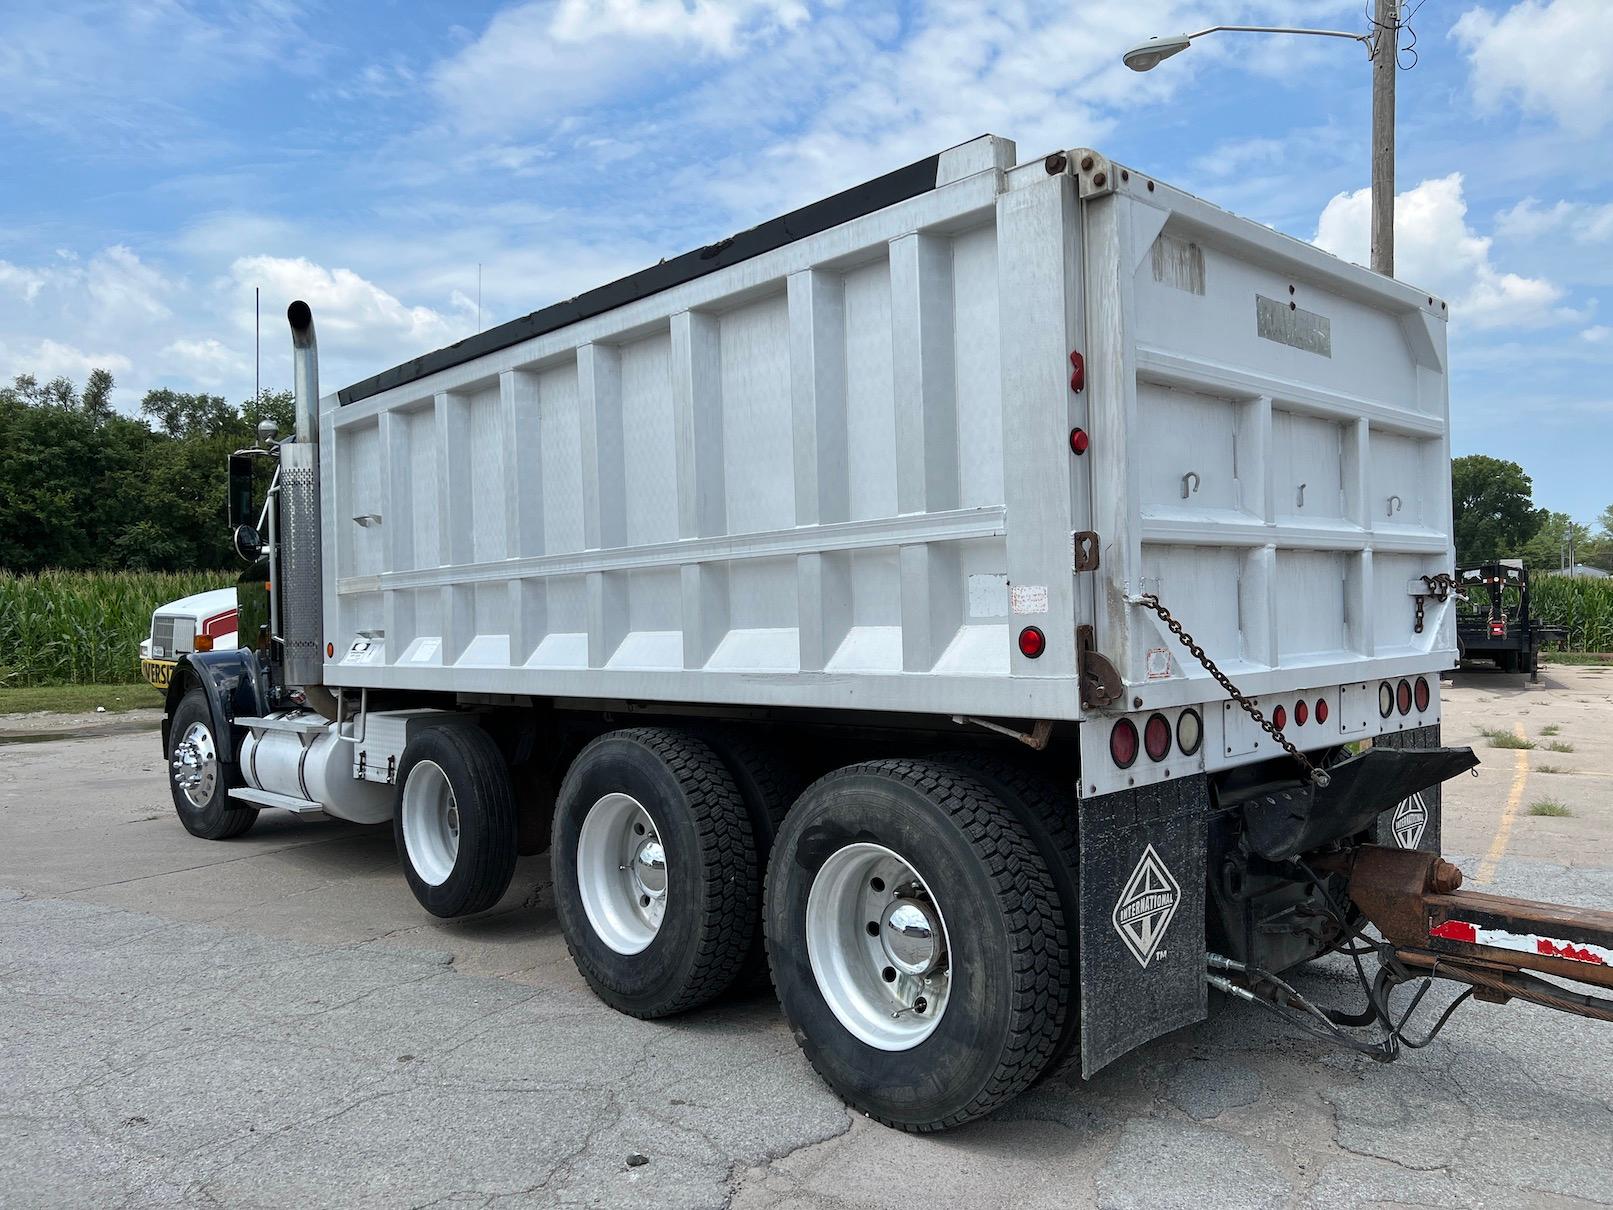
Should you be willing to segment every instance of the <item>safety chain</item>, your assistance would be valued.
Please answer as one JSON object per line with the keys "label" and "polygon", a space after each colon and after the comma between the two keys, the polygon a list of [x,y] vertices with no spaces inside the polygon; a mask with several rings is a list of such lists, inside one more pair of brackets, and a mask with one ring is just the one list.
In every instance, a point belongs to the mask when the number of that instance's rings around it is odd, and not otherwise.
{"label": "safety chain", "polygon": [[1312,763],[1286,736],[1283,731],[1265,717],[1254,701],[1239,690],[1154,594],[1146,593],[1137,598],[1141,604],[1155,612],[1170,630],[1236,703],[1297,762],[1309,780],[1320,788],[1330,784],[1330,777],[1325,771]]}
{"label": "safety chain", "polygon": [[[1424,575],[1420,577],[1428,591],[1426,595],[1441,603],[1445,602],[1456,588],[1456,580],[1451,572],[1440,572],[1429,575]],[[1414,633],[1421,634],[1424,630],[1424,595],[1417,595],[1415,599],[1414,620]]]}

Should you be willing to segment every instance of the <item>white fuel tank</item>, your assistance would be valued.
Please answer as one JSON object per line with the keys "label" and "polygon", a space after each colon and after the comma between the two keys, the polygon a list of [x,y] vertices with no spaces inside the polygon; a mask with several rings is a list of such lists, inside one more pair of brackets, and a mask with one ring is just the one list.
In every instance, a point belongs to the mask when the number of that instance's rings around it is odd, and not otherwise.
{"label": "white fuel tank", "polygon": [[392,818],[394,791],[392,787],[354,779],[352,747],[338,739],[335,725],[310,712],[284,712],[248,722],[249,732],[241,747],[240,766],[248,786],[317,803],[327,815],[357,823],[376,824]]}

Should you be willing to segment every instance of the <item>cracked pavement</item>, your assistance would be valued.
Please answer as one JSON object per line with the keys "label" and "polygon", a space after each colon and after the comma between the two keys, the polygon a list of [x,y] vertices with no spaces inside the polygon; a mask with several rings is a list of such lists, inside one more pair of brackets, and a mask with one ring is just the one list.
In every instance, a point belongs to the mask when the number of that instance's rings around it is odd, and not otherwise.
{"label": "cracked pavement", "polygon": [[[1522,1005],[1464,1007],[1434,1044],[1387,1067],[1300,1034],[1253,1006],[1212,1001],[1212,1018],[1132,1054],[1088,1082],[1047,1081],[983,1123],[939,1137],[903,1136],[848,1113],[810,1071],[766,992],[667,1022],[639,1022],[604,1009],[573,970],[549,903],[545,857],[523,860],[504,903],[478,920],[438,922],[417,908],[397,868],[390,831],[265,814],[246,838],[218,845],[188,837],[172,817],[152,732],[0,746],[0,1201],[9,1206],[419,1206],[582,1205],[859,1207],[966,1206],[1576,1206],[1613,1203],[1613,1029]],[[1543,690],[1497,693],[1495,678],[1469,677],[1447,694],[1447,742],[1465,743],[1504,712],[1534,731],[1557,720],[1578,751],[1550,758],[1569,773],[1530,773],[1528,801],[1549,791],[1575,805],[1571,819],[1517,818],[1491,890],[1613,908],[1613,860],[1608,851],[1613,679],[1557,673]],[[1454,783],[1447,798],[1446,843],[1471,872],[1491,846],[1515,773],[1513,752],[1484,749],[1483,776]],[[1326,1003],[1353,1003],[1353,975],[1335,959],[1302,971],[1295,982]]]}

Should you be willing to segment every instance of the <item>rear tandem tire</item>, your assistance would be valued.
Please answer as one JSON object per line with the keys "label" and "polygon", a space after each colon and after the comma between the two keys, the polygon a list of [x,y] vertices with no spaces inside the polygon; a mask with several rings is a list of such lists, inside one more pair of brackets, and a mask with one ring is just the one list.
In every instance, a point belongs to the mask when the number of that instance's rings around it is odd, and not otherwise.
{"label": "rear tandem tire", "polygon": [[[903,759],[871,762],[832,772],[808,789],[786,817],[769,864],[764,906],[769,959],[779,999],[798,1043],[816,1070],[848,1105],[889,1126],[912,1133],[954,1127],[988,1113],[1033,1084],[1058,1049],[1068,1008],[1070,977],[1065,921],[1050,874],[1027,831],[982,781],[942,764]],[[911,960],[919,953],[917,974],[897,975],[894,962]],[[940,931],[915,929],[911,905]],[[883,987],[908,1007],[886,1012]],[[889,868],[899,887],[877,875]]]}
{"label": "rear tandem tire", "polygon": [[[246,832],[257,819],[258,809],[237,804],[229,798],[229,790],[243,785],[238,765],[234,762],[229,731],[214,719],[205,691],[198,684],[185,693],[170,723],[168,758],[170,792],[181,824],[194,836],[214,840],[230,839]],[[202,801],[194,801],[179,780],[182,770],[174,768],[183,744],[192,745],[185,752],[199,763],[183,772],[212,777],[210,787],[205,779],[191,787]]]}
{"label": "rear tandem tire", "polygon": [[434,916],[450,918],[482,912],[496,905],[509,887],[517,855],[517,818],[507,767],[492,737],[473,725],[429,726],[408,743],[399,767],[393,825],[395,843],[410,889],[423,907]]}
{"label": "rear tandem tire", "polygon": [[669,1016],[704,1004],[730,988],[745,963],[759,910],[760,878],[751,819],[732,775],[709,745],[692,735],[664,728],[638,728],[607,733],[584,748],[567,772],[556,805],[551,855],[556,908],[572,959],[596,996],[618,1011],[645,1019]]}

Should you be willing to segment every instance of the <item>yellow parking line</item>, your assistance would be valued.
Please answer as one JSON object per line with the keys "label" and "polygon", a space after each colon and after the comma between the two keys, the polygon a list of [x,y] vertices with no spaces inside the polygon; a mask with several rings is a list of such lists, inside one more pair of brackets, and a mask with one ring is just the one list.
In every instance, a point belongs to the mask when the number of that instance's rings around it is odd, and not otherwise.
{"label": "yellow parking line", "polygon": [[[1488,884],[1492,881],[1499,862],[1505,851],[1523,795],[1529,771],[1528,749],[1514,749],[1514,776],[1506,807],[1490,849],[1481,863],[1475,880],[1477,884]],[[1522,723],[1515,722],[1513,730],[1517,737],[1526,738]]]}

